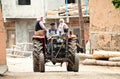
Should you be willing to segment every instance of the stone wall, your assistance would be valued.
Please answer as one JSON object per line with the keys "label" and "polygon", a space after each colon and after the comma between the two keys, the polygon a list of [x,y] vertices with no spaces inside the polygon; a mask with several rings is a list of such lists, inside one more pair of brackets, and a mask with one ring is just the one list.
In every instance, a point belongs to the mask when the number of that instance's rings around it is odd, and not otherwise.
{"label": "stone wall", "polygon": [[90,31],[91,47],[93,49],[104,50],[119,51],[120,51],[120,10],[116,9],[115,8],[112,3],[111,0],[89,0],[90,14]]}

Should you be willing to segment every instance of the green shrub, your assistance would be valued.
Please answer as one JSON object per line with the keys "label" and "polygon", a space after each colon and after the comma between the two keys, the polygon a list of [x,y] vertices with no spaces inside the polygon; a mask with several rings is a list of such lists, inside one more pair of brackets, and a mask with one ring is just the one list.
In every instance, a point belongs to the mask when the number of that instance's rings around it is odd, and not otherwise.
{"label": "green shrub", "polygon": [[119,8],[120,10],[120,0],[112,0],[112,2],[115,7],[115,8]]}

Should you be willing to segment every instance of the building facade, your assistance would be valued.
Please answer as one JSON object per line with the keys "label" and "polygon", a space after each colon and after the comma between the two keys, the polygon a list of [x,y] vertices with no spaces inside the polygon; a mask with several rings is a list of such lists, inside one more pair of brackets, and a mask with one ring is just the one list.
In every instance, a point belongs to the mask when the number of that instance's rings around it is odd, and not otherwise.
{"label": "building facade", "polygon": [[[37,18],[41,16],[44,16],[46,20],[46,26],[49,28],[50,25],[48,25],[52,22],[56,22],[58,26],[60,16],[59,19],[57,16],[57,18],[55,17],[51,19],[46,17],[46,12],[52,10],[58,9],[61,6],[65,5],[66,1],[67,0],[11,0],[13,1],[5,0],[1,0],[2,2],[2,9],[4,21],[4,24],[6,28],[4,29],[6,29],[7,41],[6,39],[7,48],[9,48],[13,46],[11,45],[22,44],[32,43],[32,37],[34,33],[34,29],[36,21],[36,17]],[[68,23],[68,24],[73,31],[77,33],[74,34],[79,34],[80,37],[79,31],[80,33],[79,22],[79,16],[76,17],[70,17],[70,23]],[[85,39],[88,40],[89,33],[88,35],[89,29],[89,23],[87,22],[84,24],[88,26],[86,26],[85,34],[86,32],[85,37]],[[73,3],[77,3],[77,0],[68,0],[68,4]],[[65,20],[66,22],[66,18],[68,17],[63,17]],[[89,20],[89,18],[90,17],[86,17],[84,18],[88,18],[87,20]],[[85,0],[81,0],[83,1]]]}
{"label": "building facade", "polygon": [[107,50],[116,51],[120,51],[120,11],[119,9],[115,9],[115,8],[112,3],[111,0],[89,0],[90,14],[90,34],[91,44],[91,48],[94,50]]}
{"label": "building facade", "polygon": [[[1,0],[2,4],[2,10],[3,14],[4,22],[6,29],[7,41],[6,39],[7,47],[8,48],[10,48],[12,45],[20,43],[27,43],[32,42],[31,38],[32,38],[33,33],[36,20],[36,18],[40,17],[41,16],[47,17],[46,16],[46,11],[50,9],[50,10],[53,9],[60,7],[60,6],[65,4],[65,1],[63,0],[11,0],[13,1],[7,0]],[[54,6],[50,4],[55,4]]]}

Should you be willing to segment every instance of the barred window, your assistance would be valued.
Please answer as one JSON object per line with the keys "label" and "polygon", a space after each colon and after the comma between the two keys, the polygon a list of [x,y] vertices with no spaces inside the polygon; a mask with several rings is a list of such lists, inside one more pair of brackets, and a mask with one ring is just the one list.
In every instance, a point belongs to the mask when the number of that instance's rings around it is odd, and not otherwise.
{"label": "barred window", "polygon": [[31,3],[31,1],[29,0],[18,0],[18,5],[30,5]]}

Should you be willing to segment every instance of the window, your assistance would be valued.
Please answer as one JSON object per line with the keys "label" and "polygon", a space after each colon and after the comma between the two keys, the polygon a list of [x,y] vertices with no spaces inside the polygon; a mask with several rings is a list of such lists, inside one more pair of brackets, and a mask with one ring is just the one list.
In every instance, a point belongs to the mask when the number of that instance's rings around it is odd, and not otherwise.
{"label": "window", "polygon": [[73,28],[73,31],[75,35],[78,35],[79,43],[81,39],[80,38],[80,28]]}
{"label": "window", "polygon": [[[73,3],[75,3],[75,0],[67,0],[68,2],[68,4]],[[66,2],[66,0],[65,0],[65,4]]]}
{"label": "window", "polygon": [[29,0],[18,0],[18,4],[21,5],[30,5],[31,3],[31,1]]}

